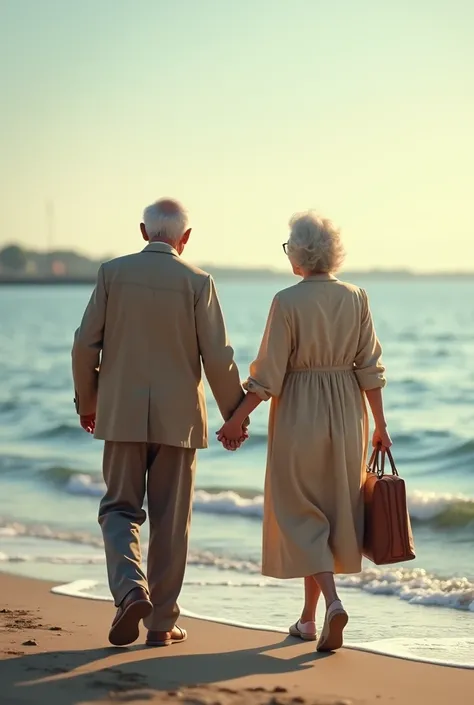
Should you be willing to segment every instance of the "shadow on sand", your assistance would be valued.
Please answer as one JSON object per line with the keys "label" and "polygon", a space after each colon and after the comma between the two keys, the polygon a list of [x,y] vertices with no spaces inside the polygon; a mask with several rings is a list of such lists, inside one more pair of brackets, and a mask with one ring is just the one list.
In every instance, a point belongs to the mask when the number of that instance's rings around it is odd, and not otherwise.
{"label": "shadow on sand", "polygon": [[184,686],[203,685],[236,680],[245,677],[259,675],[276,675],[305,670],[312,667],[317,660],[325,658],[330,654],[306,653],[283,659],[269,653],[285,647],[298,646],[294,639],[288,637],[280,643],[272,646],[237,651],[179,655],[178,649],[170,653],[168,649],[151,649],[144,646],[135,646],[125,649],[103,648],[80,651],[56,651],[45,653],[20,656],[0,662],[1,702],[9,705],[25,702],[70,705],[97,701],[114,693],[119,697],[142,691],[174,691]]}

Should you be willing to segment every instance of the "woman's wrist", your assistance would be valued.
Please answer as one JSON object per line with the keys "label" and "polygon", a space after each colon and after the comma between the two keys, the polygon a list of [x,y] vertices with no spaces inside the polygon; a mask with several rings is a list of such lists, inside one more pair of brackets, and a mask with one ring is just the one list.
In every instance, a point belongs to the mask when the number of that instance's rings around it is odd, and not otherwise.
{"label": "woman's wrist", "polygon": [[242,426],[244,419],[243,417],[241,422],[240,418],[241,420],[241,416],[237,411],[225,422],[236,426]]}
{"label": "woman's wrist", "polygon": [[240,415],[235,415],[231,420],[233,424],[237,425],[241,427],[243,426],[244,422],[246,417],[244,417]]}

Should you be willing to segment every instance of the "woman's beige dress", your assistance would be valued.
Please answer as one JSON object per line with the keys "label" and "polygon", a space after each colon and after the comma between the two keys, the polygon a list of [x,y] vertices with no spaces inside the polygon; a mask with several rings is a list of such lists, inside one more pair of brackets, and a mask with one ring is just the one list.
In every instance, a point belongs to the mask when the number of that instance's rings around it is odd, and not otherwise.
{"label": "woman's beige dress", "polygon": [[368,436],[368,421],[365,400],[361,391],[385,386],[384,369],[381,363],[381,348],[375,333],[366,293],[329,275],[316,275],[278,293],[273,301],[258,356],[251,366],[246,388],[266,400],[271,398],[264,512],[262,573],[279,579],[302,577],[325,571],[337,573],[358,573],[361,569],[361,548],[363,533],[363,504],[361,491],[364,479]]}

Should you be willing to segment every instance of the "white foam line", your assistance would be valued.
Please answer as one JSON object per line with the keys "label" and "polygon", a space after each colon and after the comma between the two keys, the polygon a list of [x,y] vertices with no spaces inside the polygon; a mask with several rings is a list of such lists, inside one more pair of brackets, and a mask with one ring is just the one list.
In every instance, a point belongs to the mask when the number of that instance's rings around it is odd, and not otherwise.
{"label": "white foam line", "polygon": [[51,593],[72,597],[97,601],[103,601],[112,602],[113,600],[111,596],[104,596],[84,593],[83,591],[92,589],[100,583],[93,580],[83,579],[81,580],[77,580],[70,583],[55,586],[51,589]]}
{"label": "white foam line", "polygon": [[345,644],[344,648],[383,656],[403,660],[429,664],[444,667],[456,668],[463,670],[474,670],[474,664],[468,664],[450,660],[438,659],[419,656],[409,653],[400,654],[392,652],[388,647],[386,648],[379,646],[372,645],[371,642],[363,642],[365,643]]}
{"label": "white foam line", "polygon": [[[344,648],[398,659],[466,670],[474,670],[474,664],[466,664],[450,660],[432,659],[408,653],[404,654],[392,653],[389,648],[372,645],[370,641],[362,643],[345,644]],[[90,590],[100,583],[97,581],[84,579],[53,587],[50,591],[56,594],[90,600],[112,602],[113,597],[89,594],[84,594],[83,590]],[[202,615],[183,609],[181,611],[182,616],[192,619],[225,625],[248,630],[275,633],[288,634],[288,630],[284,628],[278,628],[266,625],[258,625]]]}
{"label": "white foam line", "polygon": [[211,617],[194,613],[185,609],[181,609],[181,614],[187,618],[221,624],[249,630],[276,633],[288,634],[288,629],[264,625],[258,625],[224,619],[224,618]]}

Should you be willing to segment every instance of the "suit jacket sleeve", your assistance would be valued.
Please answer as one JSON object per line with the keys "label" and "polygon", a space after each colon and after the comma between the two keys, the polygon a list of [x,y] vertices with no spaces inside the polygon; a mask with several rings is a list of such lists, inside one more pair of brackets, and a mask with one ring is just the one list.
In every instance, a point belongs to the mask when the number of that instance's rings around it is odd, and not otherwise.
{"label": "suit jacket sleeve", "polygon": [[238,368],[234,360],[234,352],[229,341],[221,308],[213,279],[209,275],[199,295],[195,309],[195,317],[199,347],[205,374],[224,420],[228,420],[245,395],[240,381]]}
{"label": "suit jacket sleeve", "polygon": [[98,372],[103,341],[106,313],[107,295],[103,265],[101,266],[98,273],[96,285],[85,311],[80,326],[76,331],[72,351],[72,370],[75,389],[75,404],[77,413],[81,415],[90,415],[96,412],[98,384]]}

